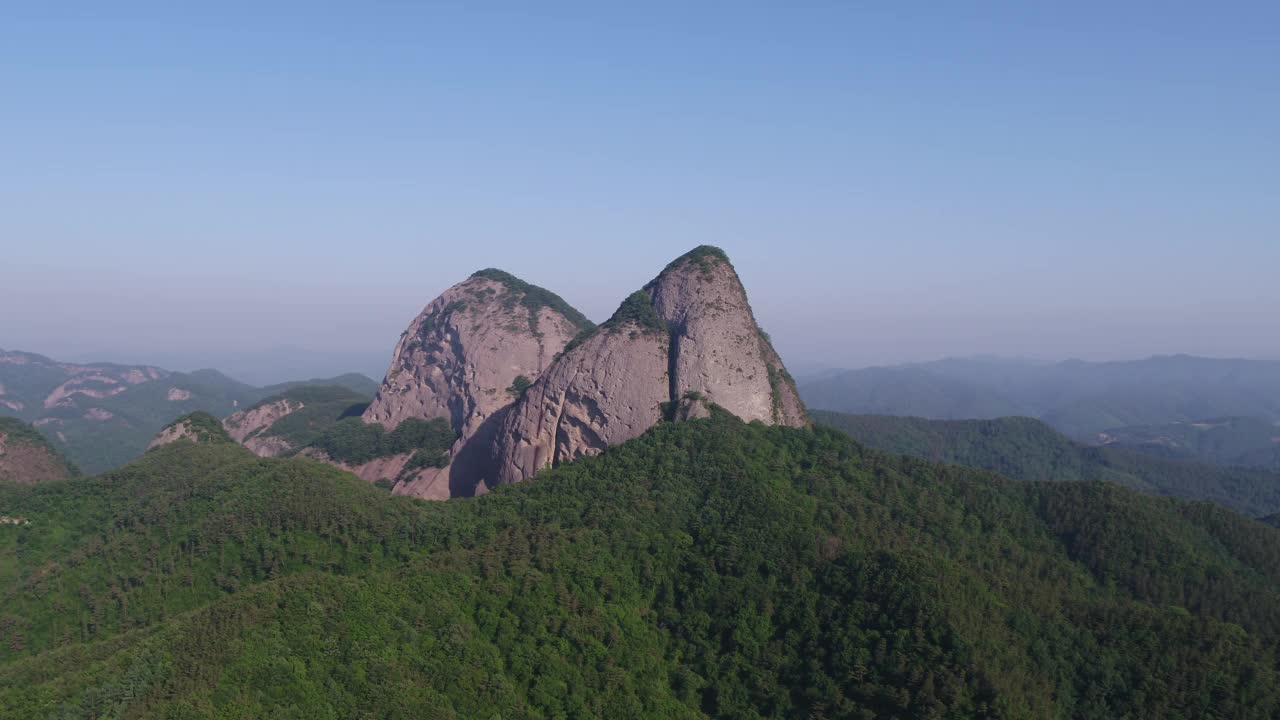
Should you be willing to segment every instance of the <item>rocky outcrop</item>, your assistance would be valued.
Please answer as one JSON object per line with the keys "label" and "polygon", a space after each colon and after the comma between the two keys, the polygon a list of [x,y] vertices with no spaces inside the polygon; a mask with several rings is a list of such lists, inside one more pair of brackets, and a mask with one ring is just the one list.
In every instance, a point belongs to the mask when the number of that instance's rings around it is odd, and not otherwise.
{"label": "rocky outcrop", "polygon": [[223,420],[222,425],[232,439],[241,444],[256,455],[264,457],[273,457],[284,454],[293,449],[292,445],[281,438],[263,435],[276,421],[304,407],[304,403],[289,398],[282,398],[275,400],[265,401],[245,410],[237,412]]}
{"label": "rocky outcrop", "polygon": [[207,412],[197,411],[178,418],[161,430],[146,447],[148,451],[185,439],[199,443],[230,443],[234,442],[218,420]]}
{"label": "rocky outcrop", "polygon": [[188,423],[182,422],[176,422],[167,426],[157,433],[149,443],[146,449],[151,450],[177,441],[183,439],[190,439],[194,440],[196,433],[192,426]]}
{"label": "rocky outcrop", "polygon": [[609,321],[564,354],[531,388],[508,414],[492,446],[496,469],[485,483],[510,483],[528,479],[541,469],[605,450],[608,446],[636,437],[666,416],[675,419],[705,416],[714,405],[747,420],[802,427],[808,422],[794,384],[770,342],[755,321],[742,284],[724,252],[704,245],[676,260],[642,290],[627,298]]}
{"label": "rocky outcrop", "polygon": [[[503,415],[525,388],[535,381],[574,337],[593,326],[588,320],[556,295],[499,270],[483,270],[447,290],[428,305],[403,334],[378,394],[363,415],[364,422],[379,423],[390,431],[407,418],[444,418],[458,435],[447,468],[424,468],[401,480],[394,492],[435,499],[475,493],[477,482],[488,474],[491,464],[490,446]],[[384,477],[390,468],[379,467],[366,472],[364,468],[354,468],[362,477],[372,472]]]}

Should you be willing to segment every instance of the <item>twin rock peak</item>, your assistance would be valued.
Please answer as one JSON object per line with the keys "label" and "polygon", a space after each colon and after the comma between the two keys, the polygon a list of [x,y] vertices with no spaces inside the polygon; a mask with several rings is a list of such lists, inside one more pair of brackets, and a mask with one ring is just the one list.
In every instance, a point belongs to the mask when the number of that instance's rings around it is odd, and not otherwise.
{"label": "twin rock peak", "polygon": [[396,476],[395,493],[435,499],[479,494],[496,485],[528,480],[540,471],[632,439],[659,422],[707,416],[717,407],[748,421],[794,426],[809,422],[790,375],[751,312],[744,287],[723,250],[702,245],[670,263],[655,279],[626,298],[608,321],[597,326],[555,294],[496,269],[483,270],[443,292],[416,317],[400,339],[382,385],[362,418],[391,430],[409,418],[445,419],[457,435],[443,467],[408,468],[409,455],[383,458],[350,469],[368,481]]}

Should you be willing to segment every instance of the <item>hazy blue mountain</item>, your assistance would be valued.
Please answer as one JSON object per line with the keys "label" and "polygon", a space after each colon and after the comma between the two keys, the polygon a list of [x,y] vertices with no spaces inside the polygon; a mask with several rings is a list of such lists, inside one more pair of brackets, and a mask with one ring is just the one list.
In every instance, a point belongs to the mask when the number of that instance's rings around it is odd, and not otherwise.
{"label": "hazy blue mountain", "polygon": [[1246,515],[1257,516],[1280,511],[1280,471],[1222,466],[1152,456],[1127,449],[1084,445],[1071,440],[1043,422],[1027,417],[1009,417],[985,420],[933,420],[915,417],[846,414],[827,411],[810,411],[815,422],[840,429],[866,445],[883,451],[990,470],[1014,479],[1033,481],[1105,481],[1152,493],[1192,500],[1211,500]]}
{"label": "hazy blue mountain", "polygon": [[1091,440],[1097,433],[1116,427],[1198,421],[1207,417],[1248,416],[1271,421],[1280,420],[1280,361],[1215,359],[1178,355],[1123,362],[1087,362],[1076,360],[1050,363],[994,358],[955,358],[912,365],[846,371],[824,379],[800,384],[801,395],[810,407],[851,413],[909,415],[938,419],[989,418],[1010,415],[1038,417],[1073,438]]}
{"label": "hazy blue mountain", "polygon": [[1020,414],[1024,411],[1019,404],[995,389],[972,382],[950,377],[914,366],[868,368],[829,375],[823,379],[801,382],[799,388],[802,398],[809,407],[855,413],[905,415],[945,419],[986,418]]}
{"label": "hazy blue mountain", "polygon": [[238,381],[257,386],[276,385],[300,378],[330,377],[352,372],[380,380],[386,371],[391,357],[385,348],[365,350],[317,350],[286,345],[257,351],[236,351],[213,348],[201,351],[155,351],[143,353],[125,352],[105,352],[78,355],[72,359],[109,360],[126,364],[141,360],[153,365],[179,371],[192,371],[199,368],[214,367]]}

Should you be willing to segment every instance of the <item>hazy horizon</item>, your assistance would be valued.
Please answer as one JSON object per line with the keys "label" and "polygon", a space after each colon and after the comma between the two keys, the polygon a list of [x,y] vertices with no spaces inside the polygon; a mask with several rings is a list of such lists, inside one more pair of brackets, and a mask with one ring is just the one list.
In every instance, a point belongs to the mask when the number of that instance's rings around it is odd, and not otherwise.
{"label": "hazy horizon", "polygon": [[[923,12],[819,3],[805,8],[736,8],[732,14],[682,5],[436,8],[389,5],[330,8],[290,4],[179,9],[155,2],[10,8],[0,31],[0,77],[11,112],[0,115],[0,131],[10,140],[0,178],[0,235],[6,238],[0,345],[70,360],[234,359],[305,347],[317,356],[348,356],[353,369],[380,378],[400,333],[429,300],[479,268],[495,266],[556,292],[598,322],[678,255],[704,242],[726,249],[743,278],[759,321],[795,369],[851,368],[984,354],[1042,359],[1119,360],[1180,353],[1218,357],[1279,358],[1280,220],[1272,205],[1280,194],[1280,74],[1275,73],[1277,7],[1245,2],[1224,13],[1165,6],[1159,13],[1088,3],[1055,10],[978,4]],[[317,358],[299,359],[298,369],[327,366]]]}
{"label": "hazy horizon", "polygon": [[[365,375],[375,380],[381,380],[390,361],[393,346],[384,351],[368,350],[319,351],[295,346],[281,346],[240,351],[225,350],[132,352],[94,351],[68,354],[48,353],[36,348],[16,347],[0,347],[4,351],[34,352],[62,362],[85,363],[103,362],[125,365],[149,365],[180,372],[214,369],[242,382],[254,385],[266,385],[293,380],[330,377],[353,372]],[[1079,356],[1043,357],[978,353],[974,354],[953,354],[897,361],[861,364],[837,364],[813,363],[799,357],[784,359],[792,373],[802,382],[831,372],[883,367],[919,365],[948,360],[987,360],[1048,365],[1074,361],[1103,363],[1140,361],[1160,357],[1184,355],[1216,360],[1244,360],[1280,363],[1280,356],[1215,356],[1184,353],[1156,353],[1133,356],[1084,358]]]}

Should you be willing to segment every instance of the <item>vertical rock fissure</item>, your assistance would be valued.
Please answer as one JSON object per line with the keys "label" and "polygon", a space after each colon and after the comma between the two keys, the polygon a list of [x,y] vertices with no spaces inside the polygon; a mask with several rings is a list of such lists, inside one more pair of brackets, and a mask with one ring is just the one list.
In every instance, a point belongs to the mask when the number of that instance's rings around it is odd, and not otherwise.
{"label": "vertical rock fissure", "polygon": [[[569,398],[569,392],[567,390],[561,394],[555,413],[555,424],[552,435],[552,448],[547,465],[553,468],[558,467],[560,463],[560,450],[561,444],[560,439],[563,432],[562,428],[565,412],[565,406]],[[581,369],[581,365],[574,365],[572,374],[568,377],[570,381],[565,388],[572,387],[573,380],[575,380]],[[537,468],[533,470],[534,474],[543,468]]]}
{"label": "vertical rock fissure", "polygon": [[669,323],[668,361],[669,400],[674,408],[679,401],[679,387],[678,368],[680,348],[680,339],[684,332],[684,327],[674,323]]}
{"label": "vertical rock fissure", "polygon": [[[454,374],[454,387],[466,388],[466,366],[467,362],[466,351],[456,330],[446,325],[444,335],[456,359],[457,365],[449,370]],[[456,433],[462,433],[464,428],[465,420],[468,409],[460,393],[449,398],[446,404],[450,413],[450,422],[453,429]]]}

